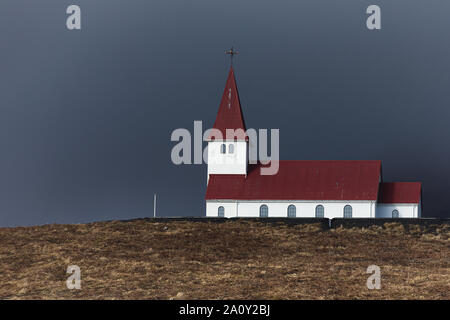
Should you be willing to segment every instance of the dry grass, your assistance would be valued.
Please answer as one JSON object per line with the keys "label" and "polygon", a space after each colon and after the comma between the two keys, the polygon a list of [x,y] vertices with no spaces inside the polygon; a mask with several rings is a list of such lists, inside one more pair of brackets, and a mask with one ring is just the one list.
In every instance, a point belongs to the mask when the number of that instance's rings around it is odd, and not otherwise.
{"label": "dry grass", "polygon": [[[450,299],[450,242],[448,225],[433,233],[425,232],[418,227],[405,230],[400,224],[386,224],[385,228],[345,229],[322,231],[315,225],[292,226],[263,224],[254,222],[236,221],[221,223],[177,222],[159,223],[141,220],[132,222],[117,221],[75,225],[50,225],[35,227],[0,229],[0,298],[5,299],[238,299]],[[68,290],[65,283],[67,266],[73,264],[80,266],[82,275],[82,290]],[[372,264],[380,266],[382,274],[382,290],[367,290],[365,269]]]}

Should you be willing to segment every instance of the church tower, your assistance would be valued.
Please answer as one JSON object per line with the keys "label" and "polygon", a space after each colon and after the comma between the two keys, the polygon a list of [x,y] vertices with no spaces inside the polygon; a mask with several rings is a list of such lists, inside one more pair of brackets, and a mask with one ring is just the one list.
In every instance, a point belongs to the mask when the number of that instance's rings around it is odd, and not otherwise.
{"label": "church tower", "polygon": [[[248,138],[245,133],[246,129],[240,103],[234,72],[232,65],[229,72],[225,88],[222,97],[217,116],[213,128],[214,129],[208,140],[208,181],[211,174],[222,174],[247,175],[248,153]],[[214,132],[218,133],[219,137],[214,136]]]}

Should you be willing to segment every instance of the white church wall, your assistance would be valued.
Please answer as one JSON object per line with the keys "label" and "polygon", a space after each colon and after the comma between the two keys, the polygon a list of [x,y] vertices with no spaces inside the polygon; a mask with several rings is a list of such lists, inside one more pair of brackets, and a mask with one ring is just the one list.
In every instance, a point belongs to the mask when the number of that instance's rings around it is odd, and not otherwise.
{"label": "white church wall", "polygon": [[206,204],[206,216],[209,217],[218,217],[218,207],[223,206],[225,211],[224,212],[226,218],[236,217],[236,203],[235,201],[223,202],[211,201],[207,201]]}
{"label": "white church wall", "polygon": [[[208,143],[208,181],[210,174],[247,174],[247,142],[243,141],[214,141]],[[226,144],[226,154],[221,153],[221,148],[222,144]],[[230,145],[234,145],[234,149],[233,154],[229,152]]]}
{"label": "white church wall", "polygon": [[224,201],[217,201],[207,200],[207,210],[206,215],[210,217],[218,217],[218,206],[224,206],[225,210],[225,217],[259,217],[260,206],[264,204],[268,206],[269,213],[269,217],[287,217],[288,206],[292,204],[296,206],[296,217],[315,217],[315,211],[318,204],[324,206],[324,218],[342,218],[344,207],[348,205],[352,206],[352,218],[366,218],[375,217],[375,201],[351,201],[347,202],[341,201],[324,201],[320,202],[312,201],[265,201],[234,201],[230,202]]}
{"label": "white church wall", "polygon": [[420,201],[418,205],[418,218],[421,218],[422,216],[422,202]]}
{"label": "white church wall", "polygon": [[382,204],[378,203],[376,209],[376,218],[392,218],[392,210],[398,210],[399,214],[399,218],[417,218],[421,216],[419,206],[418,204]]}

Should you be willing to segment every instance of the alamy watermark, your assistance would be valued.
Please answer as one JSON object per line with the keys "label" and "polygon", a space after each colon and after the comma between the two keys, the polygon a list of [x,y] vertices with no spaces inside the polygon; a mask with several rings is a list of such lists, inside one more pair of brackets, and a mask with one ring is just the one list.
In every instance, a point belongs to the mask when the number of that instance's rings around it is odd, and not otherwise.
{"label": "alamy watermark", "polygon": [[[66,26],[68,30],[81,30],[81,9],[79,5],[73,4],[67,7],[66,12],[67,16],[66,21]],[[381,30],[381,8],[377,5],[369,5],[366,10],[366,14],[370,14],[369,15],[366,20],[366,25],[369,30]]]}
{"label": "alamy watermark", "polygon": [[68,278],[67,277],[66,284],[67,288],[71,290],[74,289],[81,289],[81,271],[79,266],[75,265],[69,265],[67,269],[66,273],[71,274]]}
{"label": "alamy watermark", "polygon": [[[175,129],[171,135],[171,142],[179,142],[171,149],[171,159],[173,163],[177,165],[184,164],[197,164],[208,163],[208,146],[203,147],[204,142],[216,141],[225,144],[232,144],[241,141],[248,141],[248,163],[251,164],[261,163],[261,175],[274,175],[278,173],[279,165],[279,129],[270,129],[270,155],[269,157],[268,129],[248,129],[245,131],[242,129],[226,129],[224,138],[222,131],[214,128],[203,131],[202,121],[194,121],[194,127],[193,136],[188,129],[182,128]],[[214,161],[217,163],[221,161],[225,164],[232,164],[237,161],[241,161],[238,154],[234,157],[215,157]],[[192,155],[192,146],[193,148],[193,158]]]}
{"label": "alamy watermark", "polygon": [[379,266],[375,265],[371,265],[367,267],[366,273],[371,274],[367,280],[366,284],[368,289],[370,290],[377,289],[377,290],[381,289],[381,271]]}
{"label": "alamy watermark", "polygon": [[66,20],[66,26],[68,30],[80,30],[81,28],[81,8],[77,5],[71,5],[67,7],[66,12],[69,15]]}

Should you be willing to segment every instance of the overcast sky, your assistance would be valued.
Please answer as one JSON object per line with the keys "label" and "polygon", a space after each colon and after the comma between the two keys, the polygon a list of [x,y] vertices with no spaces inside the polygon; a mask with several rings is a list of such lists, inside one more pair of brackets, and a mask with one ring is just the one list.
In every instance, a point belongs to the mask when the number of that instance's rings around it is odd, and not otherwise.
{"label": "overcast sky", "polygon": [[[0,8],[0,226],[30,225],[49,223],[72,223],[151,216],[153,212],[153,193],[158,193],[158,216],[200,216],[205,214],[206,165],[176,166],[170,160],[172,130],[179,128],[193,129],[193,120],[202,120],[205,128],[213,125],[230,64],[223,51],[233,45],[241,51],[234,64],[246,125],[250,128],[280,128],[280,159],[381,159],[384,181],[423,181],[424,216],[450,216],[450,36],[450,2],[446,0],[399,0],[395,1],[331,0],[246,0],[213,1],[209,0],[70,0],[1,0]],[[71,4],[80,5],[82,12],[82,31],[69,31],[66,27],[66,8]],[[382,29],[373,31],[366,29],[366,8],[371,4],[380,5],[382,14]]]}

